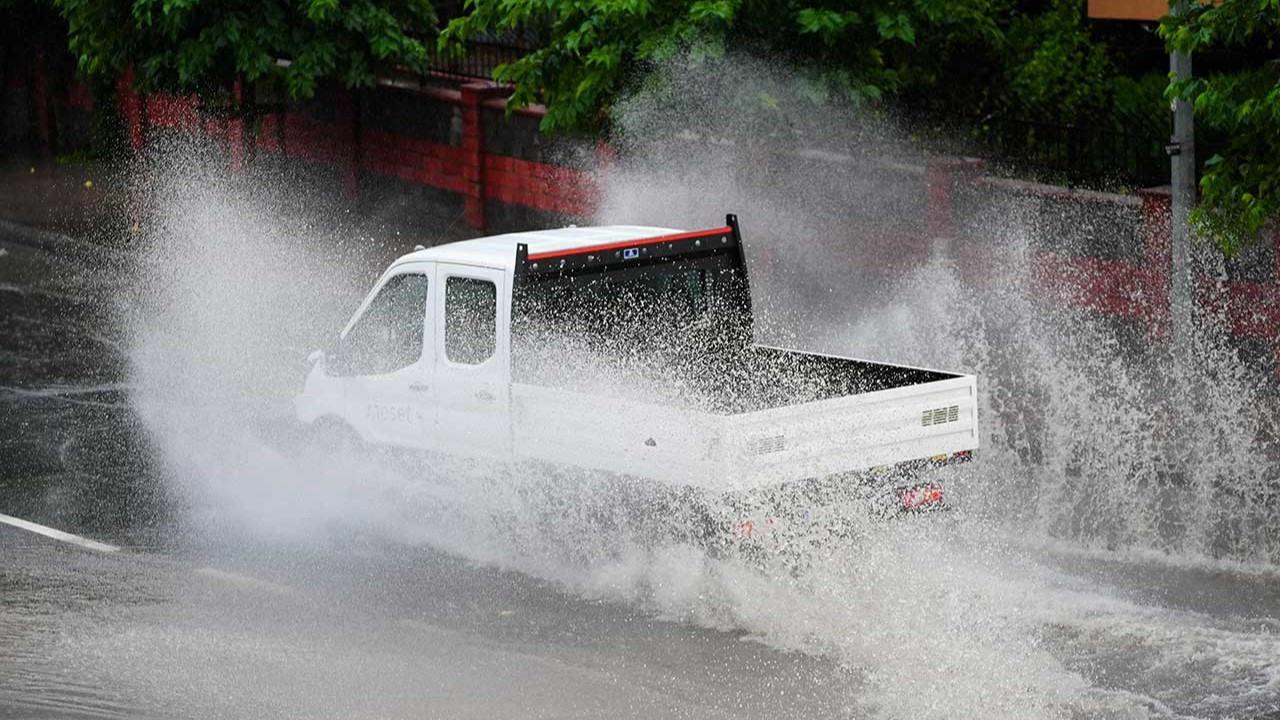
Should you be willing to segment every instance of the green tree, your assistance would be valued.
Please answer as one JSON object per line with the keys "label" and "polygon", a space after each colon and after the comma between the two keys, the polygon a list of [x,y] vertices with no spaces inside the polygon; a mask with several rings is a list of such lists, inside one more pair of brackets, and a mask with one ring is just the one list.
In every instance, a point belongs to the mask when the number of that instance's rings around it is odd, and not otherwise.
{"label": "green tree", "polygon": [[1073,125],[1087,118],[1096,121],[1100,113],[1105,113],[1109,102],[1109,82],[1117,73],[1106,44],[1093,38],[1084,16],[1085,4],[1076,0],[1051,0],[1041,11],[1032,13],[1014,13],[1010,19],[1004,40],[999,47],[1005,70],[1007,92],[1006,105],[1024,118]]}
{"label": "green tree", "polygon": [[208,93],[227,90],[235,80],[280,80],[292,97],[311,97],[322,78],[335,78],[348,87],[370,86],[378,75],[402,66],[412,71],[426,71],[437,27],[436,14],[429,0],[292,0],[52,0],[68,22],[70,51],[77,57],[80,70],[88,76],[118,77],[131,66],[141,87]]}
{"label": "green tree", "polygon": [[470,13],[451,22],[440,37],[442,51],[464,53],[466,41],[505,31],[533,32],[540,46],[516,61],[498,67],[494,79],[514,85],[513,108],[540,101],[547,105],[544,130],[600,130],[606,127],[609,107],[628,83],[638,81],[654,64],[684,52],[692,56],[721,55],[731,47],[777,57],[798,68],[806,79],[808,93],[815,98],[837,95],[853,102],[875,101],[912,83],[940,78],[953,49],[969,44],[990,45],[1002,33],[996,21],[1006,0],[864,0],[858,3],[751,0],[467,0]]}
{"label": "green tree", "polygon": [[1220,149],[1205,161],[1200,179],[1201,201],[1190,217],[1194,225],[1217,241],[1228,254],[1257,239],[1260,231],[1280,215],[1280,63],[1271,58],[1280,35],[1280,13],[1274,0],[1228,0],[1217,5],[1196,3],[1183,14],[1163,20],[1160,31],[1170,49],[1192,53],[1212,49],[1236,49],[1257,59],[1242,69],[1170,84],[1169,97],[1181,96],[1193,101],[1198,136],[1209,132],[1217,139]]}

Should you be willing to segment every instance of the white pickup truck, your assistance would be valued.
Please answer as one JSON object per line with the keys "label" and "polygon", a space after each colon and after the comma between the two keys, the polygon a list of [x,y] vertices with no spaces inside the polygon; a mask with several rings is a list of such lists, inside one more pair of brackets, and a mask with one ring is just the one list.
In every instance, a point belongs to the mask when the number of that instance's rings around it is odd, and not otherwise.
{"label": "white pickup truck", "polygon": [[366,443],[580,468],[725,495],[806,482],[847,489],[850,496],[887,498],[896,510],[944,507],[943,487],[918,471],[969,459],[978,445],[975,376],[870,362],[754,344],[746,269],[738,223],[730,214],[726,226],[697,232],[642,226],[578,227],[492,236],[417,250],[396,260],[378,280],[331,348],[317,352],[295,409],[301,422],[344,425]]}

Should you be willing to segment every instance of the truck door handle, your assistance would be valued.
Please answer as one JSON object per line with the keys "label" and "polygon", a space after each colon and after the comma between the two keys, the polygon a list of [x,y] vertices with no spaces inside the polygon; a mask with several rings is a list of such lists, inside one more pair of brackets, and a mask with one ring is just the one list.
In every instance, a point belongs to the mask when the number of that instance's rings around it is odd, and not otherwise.
{"label": "truck door handle", "polygon": [[475,398],[480,401],[488,403],[495,401],[495,397],[492,393],[482,390],[475,393]]}
{"label": "truck door handle", "polygon": [[425,392],[429,390],[429,386],[427,384],[419,383],[413,383],[408,386],[408,389],[414,392]]}

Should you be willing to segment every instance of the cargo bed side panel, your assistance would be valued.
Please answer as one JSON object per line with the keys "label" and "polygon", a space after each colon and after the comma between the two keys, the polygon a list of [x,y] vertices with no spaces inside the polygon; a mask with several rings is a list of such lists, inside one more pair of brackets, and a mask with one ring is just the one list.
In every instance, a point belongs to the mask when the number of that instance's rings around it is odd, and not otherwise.
{"label": "cargo bed side panel", "polygon": [[724,492],[744,490],[978,448],[975,401],[977,384],[971,375],[946,380],[732,416],[725,416],[520,384],[512,384],[513,444],[516,456],[652,479],[660,482]]}
{"label": "cargo bed side panel", "polygon": [[602,397],[517,383],[512,385],[512,427],[514,452],[517,458],[528,458],[642,477],[677,485],[704,485],[711,470],[722,419],[707,414],[609,397]]}
{"label": "cargo bed side panel", "polygon": [[729,417],[722,440],[726,453],[727,476],[744,488],[858,470],[977,448],[979,440],[976,419],[976,379],[972,376],[961,377]]}

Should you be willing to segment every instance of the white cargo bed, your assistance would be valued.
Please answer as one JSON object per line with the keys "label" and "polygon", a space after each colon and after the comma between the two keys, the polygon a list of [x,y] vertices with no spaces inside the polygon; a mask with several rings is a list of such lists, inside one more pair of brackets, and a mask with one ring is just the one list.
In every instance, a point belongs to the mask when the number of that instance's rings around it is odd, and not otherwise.
{"label": "white cargo bed", "polygon": [[978,446],[975,405],[976,383],[974,376],[962,375],[942,380],[740,414],[722,415],[523,384],[511,385],[514,456],[648,478],[668,484],[698,487],[719,492],[738,491],[970,450]]}

